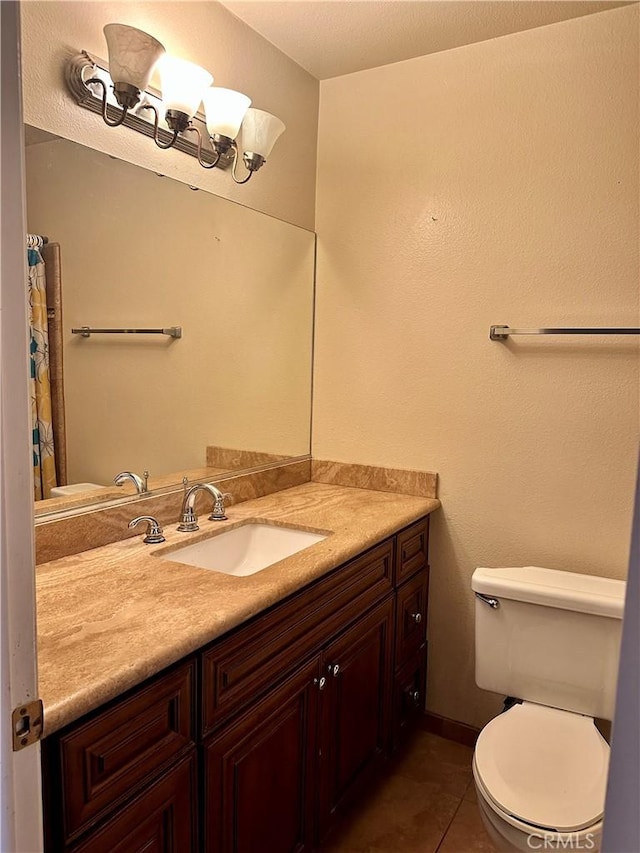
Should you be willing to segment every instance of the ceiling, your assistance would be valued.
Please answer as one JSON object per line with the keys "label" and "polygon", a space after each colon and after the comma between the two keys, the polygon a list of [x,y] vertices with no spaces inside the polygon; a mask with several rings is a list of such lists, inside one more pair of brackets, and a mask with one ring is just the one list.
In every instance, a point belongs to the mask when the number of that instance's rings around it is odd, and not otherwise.
{"label": "ceiling", "polygon": [[314,76],[321,80],[449,49],[626,5],[625,1],[591,2],[587,0],[221,0],[224,6]]}

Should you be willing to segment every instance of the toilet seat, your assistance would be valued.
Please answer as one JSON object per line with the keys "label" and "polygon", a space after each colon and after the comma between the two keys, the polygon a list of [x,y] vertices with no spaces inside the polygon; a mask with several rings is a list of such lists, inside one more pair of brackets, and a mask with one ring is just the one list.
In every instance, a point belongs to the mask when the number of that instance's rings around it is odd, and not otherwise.
{"label": "toilet seat", "polygon": [[[540,827],[505,812],[498,807],[486,790],[478,776],[477,767],[474,759],[473,764],[473,774],[477,797],[480,808],[491,812],[495,822],[507,824],[526,836],[534,836],[540,834],[549,839],[553,837],[558,840],[572,838],[576,849],[583,849],[576,844],[581,838],[586,838],[601,834],[603,823],[602,819],[578,831],[562,832]],[[551,847],[550,849],[561,849],[558,843],[555,848]],[[593,849],[584,844],[584,849]]]}
{"label": "toilet seat", "polygon": [[600,850],[603,824],[603,820],[576,832],[562,833],[536,827],[513,817],[500,810],[488,795],[479,779],[474,761],[473,769],[479,810],[483,822],[491,839],[499,850],[520,851],[520,853],[529,853],[533,850],[587,850],[596,852]]}
{"label": "toilet seat", "polygon": [[499,812],[532,827],[563,833],[580,831],[599,822],[603,815],[609,754],[609,747],[596,728],[592,718],[524,701],[491,720],[480,733],[474,755],[475,770],[484,790]]}

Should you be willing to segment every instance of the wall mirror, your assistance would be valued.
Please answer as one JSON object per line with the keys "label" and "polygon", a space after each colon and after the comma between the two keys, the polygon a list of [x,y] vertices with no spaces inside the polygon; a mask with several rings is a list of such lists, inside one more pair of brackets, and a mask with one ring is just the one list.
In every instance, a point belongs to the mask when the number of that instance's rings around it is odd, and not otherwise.
{"label": "wall mirror", "polygon": [[[114,487],[113,479],[120,471],[149,472],[149,491],[180,485],[185,474],[191,482],[310,454],[310,428],[315,236],[312,232],[85,147],[27,127],[26,171],[28,232],[48,238],[48,244],[29,253],[32,303],[38,290],[46,287],[46,317],[32,304],[32,392],[38,412],[41,478],[48,480],[35,495],[37,516],[135,494],[134,484]],[[181,338],[159,333],[71,333],[82,326],[94,329],[181,329]],[[39,387],[43,366],[39,343],[49,350],[50,403],[46,403],[46,381]]]}

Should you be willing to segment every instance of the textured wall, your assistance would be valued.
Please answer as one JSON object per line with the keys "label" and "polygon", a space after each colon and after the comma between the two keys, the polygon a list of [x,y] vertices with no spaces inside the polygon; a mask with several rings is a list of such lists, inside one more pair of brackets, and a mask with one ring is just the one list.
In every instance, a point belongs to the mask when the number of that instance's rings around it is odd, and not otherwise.
{"label": "textured wall", "polygon": [[[24,89],[24,118],[27,123],[218,194],[313,230],[314,218],[318,98],[319,82],[216,2],[67,2],[31,0],[22,4],[22,37]],[[253,105],[278,115],[288,126],[264,168],[245,186],[238,186],[220,170],[205,171],[189,156],[177,151],[159,151],[150,139],[125,128],[107,129],[100,117],[76,106],[64,83],[64,59],[84,49],[104,59],[108,55],[101,27],[110,22],[125,23],[149,32],[161,41],[169,52],[205,66],[214,76],[216,85],[244,91],[253,99]]]}
{"label": "textured wall", "polygon": [[428,705],[434,712],[479,726],[498,707],[495,698],[475,688],[471,575],[475,565],[539,565],[620,577],[626,572],[638,433],[638,346],[635,339],[513,339],[508,345],[488,341],[489,325],[638,325],[638,6],[610,11],[321,83],[317,205],[318,256],[316,357],[313,453],[317,458],[439,471],[443,509],[433,521]]}

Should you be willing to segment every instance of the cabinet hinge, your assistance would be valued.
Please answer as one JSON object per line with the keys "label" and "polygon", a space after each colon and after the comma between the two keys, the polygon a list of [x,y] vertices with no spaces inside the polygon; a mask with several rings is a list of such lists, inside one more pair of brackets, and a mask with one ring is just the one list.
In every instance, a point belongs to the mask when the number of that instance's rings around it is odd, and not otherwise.
{"label": "cabinet hinge", "polygon": [[12,719],[13,751],[19,751],[42,739],[43,727],[43,704],[41,699],[34,700],[17,706],[12,713]]}

